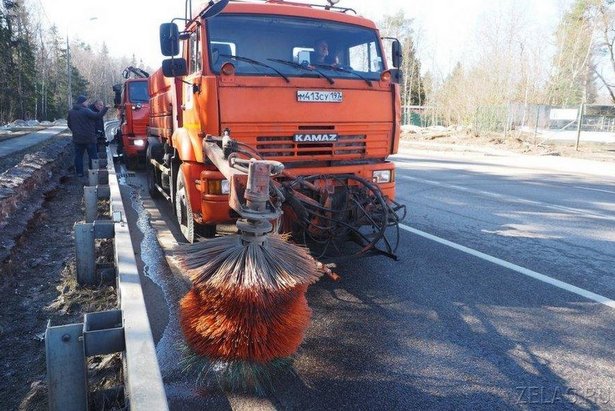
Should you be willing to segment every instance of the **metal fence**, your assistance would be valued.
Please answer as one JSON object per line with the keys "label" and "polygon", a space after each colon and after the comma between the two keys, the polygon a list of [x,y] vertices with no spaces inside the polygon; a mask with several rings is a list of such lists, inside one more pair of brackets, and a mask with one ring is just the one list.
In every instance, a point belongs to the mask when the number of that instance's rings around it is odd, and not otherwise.
{"label": "metal fence", "polygon": [[[578,126],[578,111],[580,107],[566,107],[546,105],[513,103],[506,105],[481,106],[477,108],[464,125],[471,127],[478,132],[507,132],[515,130],[576,130]],[[583,105],[583,113],[581,123],[581,130],[585,131],[606,132],[615,132],[615,105]],[[411,125],[425,127],[438,125],[443,126],[458,125],[460,124],[450,124],[449,117],[435,106],[408,106],[402,106],[402,125]],[[573,112],[572,116],[562,116],[559,112]]]}

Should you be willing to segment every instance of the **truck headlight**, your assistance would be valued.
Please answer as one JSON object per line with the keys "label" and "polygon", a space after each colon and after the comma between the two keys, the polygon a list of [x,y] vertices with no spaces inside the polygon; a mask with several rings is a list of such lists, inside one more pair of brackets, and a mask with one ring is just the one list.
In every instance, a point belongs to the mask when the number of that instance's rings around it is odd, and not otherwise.
{"label": "truck headlight", "polygon": [[230,190],[230,184],[228,180],[208,180],[207,183],[208,194],[212,194],[216,195],[223,194],[229,194]]}
{"label": "truck headlight", "polygon": [[230,181],[225,179],[221,181],[221,190],[222,194],[229,194],[230,192]]}
{"label": "truck headlight", "polygon": [[143,140],[137,139],[139,140],[134,140],[134,145],[136,146],[143,147],[145,144],[145,140]]}
{"label": "truck headlight", "polygon": [[372,174],[372,181],[376,183],[387,183],[391,182],[391,170],[374,170]]}

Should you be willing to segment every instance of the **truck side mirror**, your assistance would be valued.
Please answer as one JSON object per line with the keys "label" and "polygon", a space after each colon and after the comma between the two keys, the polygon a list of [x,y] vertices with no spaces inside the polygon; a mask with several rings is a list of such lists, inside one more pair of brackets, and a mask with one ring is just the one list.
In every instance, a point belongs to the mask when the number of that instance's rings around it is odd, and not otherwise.
{"label": "truck side mirror", "polygon": [[186,60],[182,58],[172,58],[163,60],[162,65],[162,70],[165,77],[175,77],[184,76],[188,73]]}
{"label": "truck side mirror", "polygon": [[397,68],[401,66],[403,60],[403,56],[401,44],[400,44],[399,40],[395,39],[392,43],[392,55],[391,53],[393,66]]}
{"label": "truck side mirror", "polygon": [[179,32],[177,24],[173,23],[164,23],[160,25],[160,29],[159,33],[160,41],[161,53],[165,56],[176,56],[179,52]]}
{"label": "truck side mirror", "polygon": [[229,0],[211,0],[208,7],[202,15],[203,18],[207,19],[216,15],[220,13],[226,6],[229,2]]}

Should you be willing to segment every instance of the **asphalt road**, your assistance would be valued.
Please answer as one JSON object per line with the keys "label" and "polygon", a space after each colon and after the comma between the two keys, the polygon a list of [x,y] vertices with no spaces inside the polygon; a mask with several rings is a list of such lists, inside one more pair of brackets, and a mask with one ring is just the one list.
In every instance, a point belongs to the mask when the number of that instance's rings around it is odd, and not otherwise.
{"label": "asphalt road", "polygon": [[[162,371],[172,409],[247,408],[312,409],[522,409],[554,406],[558,409],[615,408],[615,337],[615,306],[608,306],[615,296],[615,175],[610,165],[595,165],[563,159],[531,159],[521,156],[489,156],[473,153],[438,153],[423,152],[397,155],[398,199],[410,208],[398,251],[399,261],[376,256],[348,262],[336,270],[343,278],[337,283],[324,278],[309,289],[308,300],[313,310],[313,320],[294,362],[294,372],[276,381],[274,392],[266,397],[220,391],[211,381],[195,384],[194,375],[183,373],[181,365],[181,337],[176,324],[177,303],[186,286],[169,271],[154,238],[168,228],[166,241],[172,237],[171,207],[151,200],[142,188],[142,176],[129,179],[125,195],[131,199],[141,233],[136,236],[144,269],[146,286]],[[590,291],[603,298],[602,303],[582,295]],[[527,275],[544,275],[540,281]]]}
{"label": "asphalt road", "polygon": [[0,158],[4,157],[44,141],[66,130],[67,126],[54,126],[46,129],[37,131],[17,138],[13,138],[0,142]]}

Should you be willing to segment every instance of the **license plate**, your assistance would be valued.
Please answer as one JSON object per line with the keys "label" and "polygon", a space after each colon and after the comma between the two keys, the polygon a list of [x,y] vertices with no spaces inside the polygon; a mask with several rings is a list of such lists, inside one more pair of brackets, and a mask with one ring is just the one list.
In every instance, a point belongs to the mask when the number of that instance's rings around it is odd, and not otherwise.
{"label": "license plate", "polygon": [[343,97],[343,93],[338,91],[329,91],[307,90],[297,90],[297,101],[302,102],[333,102],[337,103],[342,102]]}

